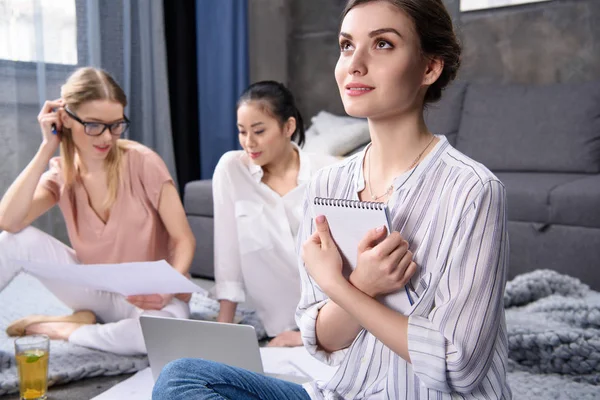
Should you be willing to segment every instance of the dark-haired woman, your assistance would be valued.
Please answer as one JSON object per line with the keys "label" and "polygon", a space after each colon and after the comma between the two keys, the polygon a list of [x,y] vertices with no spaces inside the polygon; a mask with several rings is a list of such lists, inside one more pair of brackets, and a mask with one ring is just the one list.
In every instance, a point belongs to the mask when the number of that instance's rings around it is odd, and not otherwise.
{"label": "dark-haired woman", "polygon": [[273,81],[264,81],[253,84],[242,94],[237,106],[237,123],[242,150],[229,152],[222,156],[214,172],[213,183],[215,234],[215,286],[212,293],[220,303],[219,322],[233,323],[237,304],[249,300],[265,328],[268,336],[274,338],[268,343],[272,346],[302,346],[302,340],[293,316],[300,297],[300,283],[297,265],[296,236],[303,213],[302,206],[306,184],[317,170],[336,161],[334,157],[305,153],[298,147],[304,143],[303,121],[290,91],[281,84]]}
{"label": "dark-haired woman", "polygon": [[[184,359],[168,364],[154,389],[158,399],[211,399],[236,398],[285,399],[509,399],[513,396],[507,383],[507,341],[503,303],[508,250],[504,187],[488,169],[455,150],[446,139],[429,131],[422,116],[425,105],[439,99],[445,86],[455,77],[460,61],[460,47],[456,40],[451,20],[441,0],[350,0],[344,12],[339,38],[340,56],[334,73],[347,114],[367,118],[372,142],[364,151],[319,172],[307,186],[306,212],[297,236],[303,242],[300,267],[302,294],[296,315],[305,348],[315,357],[339,368],[330,381],[298,385],[207,361]],[[315,215],[310,206],[315,196],[385,202],[389,206],[392,231],[387,237],[383,226],[366,233],[357,247],[357,266],[347,279],[342,273],[342,261],[323,215]],[[408,283],[414,305],[401,313],[381,303],[381,296],[400,290]]]}

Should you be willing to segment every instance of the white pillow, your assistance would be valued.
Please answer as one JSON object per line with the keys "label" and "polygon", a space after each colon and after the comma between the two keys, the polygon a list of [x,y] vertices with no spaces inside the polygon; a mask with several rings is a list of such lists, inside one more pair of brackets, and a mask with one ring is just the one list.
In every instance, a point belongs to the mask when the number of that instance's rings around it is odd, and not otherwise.
{"label": "white pillow", "polygon": [[370,141],[370,138],[367,121],[362,119],[334,115],[325,111],[320,111],[316,116],[311,119],[312,125],[306,132],[306,141],[303,149],[308,152],[333,155],[334,156],[343,156],[360,146]]}
{"label": "white pillow", "polygon": [[331,129],[344,125],[360,123],[366,122],[366,120],[347,116],[340,116],[330,113],[326,111],[320,111],[317,115],[311,118],[311,129],[315,130],[317,135],[320,134],[325,134],[331,131]]}

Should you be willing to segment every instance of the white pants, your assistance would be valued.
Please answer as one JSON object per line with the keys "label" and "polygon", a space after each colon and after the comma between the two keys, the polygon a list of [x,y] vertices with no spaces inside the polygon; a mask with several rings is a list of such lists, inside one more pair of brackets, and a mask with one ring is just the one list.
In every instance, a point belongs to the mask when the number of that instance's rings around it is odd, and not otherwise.
{"label": "white pants", "polygon": [[[139,320],[141,314],[180,318],[189,318],[189,305],[178,299],[174,299],[160,311],[145,311],[132,305],[120,294],[77,287],[38,278],[57,298],[74,311],[91,310],[102,324],[84,325],[73,332],[69,338],[69,342],[91,348],[124,355],[147,354]],[[4,232],[0,233],[0,292],[21,271],[21,267],[13,263],[10,259],[76,264],[78,263],[74,250],[47,234],[33,227],[29,227],[16,234]]]}

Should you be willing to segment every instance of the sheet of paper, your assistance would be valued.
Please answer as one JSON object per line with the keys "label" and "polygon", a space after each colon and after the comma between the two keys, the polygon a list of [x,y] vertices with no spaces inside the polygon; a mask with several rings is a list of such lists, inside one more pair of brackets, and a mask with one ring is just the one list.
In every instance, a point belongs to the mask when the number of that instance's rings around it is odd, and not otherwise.
{"label": "sheet of paper", "polygon": [[280,348],[264,347],[260,349],[263,366],[265,373],[296,376],[301,377],[309,377],[314,380],[329,381],[338,369],[325,364],[311,356],[304,347]]}
{"label": "sheet of paper", "polygon": [[16,260],[12,260],[21,265],[25,271],[37,277],[57,281],[88,288],[119,293],[125,296],[143,294],[170,293],[184,293],[203,292],[201,288],[178,272],[164,260],[153,262],[137,262],[133,263],[82,265],[78,264],[62,264]]}
{"label": "sheet of paper", "polygon": [[92,400],[114,400],[118,399],[137,400],[150,400],[152,396],[152,391],[154,383],[150,368],[149,367],[138,372],[131,377],[121,382],[105,392],[93,398]]}

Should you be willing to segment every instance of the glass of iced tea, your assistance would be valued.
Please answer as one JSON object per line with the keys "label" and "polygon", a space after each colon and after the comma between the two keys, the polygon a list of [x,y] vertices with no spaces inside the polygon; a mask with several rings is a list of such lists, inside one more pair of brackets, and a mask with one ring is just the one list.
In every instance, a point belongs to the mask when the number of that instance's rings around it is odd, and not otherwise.
{"label": "glass of iced tea", "polygon": [[47,397],[47,385],[49,353],[49,338],[45,335],[32,335],[21,337],[15,340],[15,351],[19,380],[21,400],[45,400]]}

